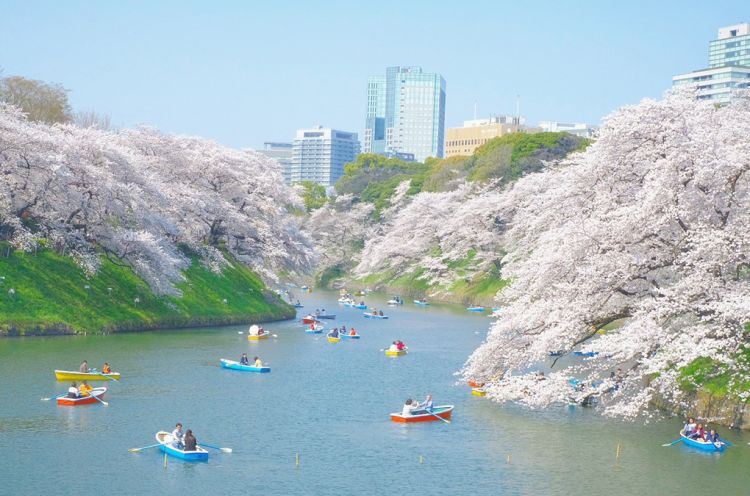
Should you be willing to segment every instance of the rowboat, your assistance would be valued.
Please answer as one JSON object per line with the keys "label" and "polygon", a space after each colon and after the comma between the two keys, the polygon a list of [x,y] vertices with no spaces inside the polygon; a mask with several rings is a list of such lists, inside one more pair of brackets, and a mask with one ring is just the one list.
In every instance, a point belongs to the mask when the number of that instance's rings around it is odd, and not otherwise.
{"label": "rowboat", "polygon": [[319,334],[323,332],[322,327],[317,328],[312,329],[308,328],[304,330],[306,331],[303,332],[310,334]]}
{"label": "rowboat", "polygon": [[395,299],[391,299],[387,301],[387,304],[393,306],[401,305],[404,303],[400,300]]}
{"label": "rowboat", "polygon": [[367,305],[363,304],[351,304],[352,308],[364,310],[368,308]]}
{"label": "rowboat", "polygon": [[407,353],[407,349],[399,350],[394,350],[386,349],[385,351],[385,355],[388,356],[399,356],[406,355]]}
{"label": "rowboat", "polygon": [[57,405],[64,406],[77,406],[87,404],[99,403],[96,398],[102,398],[107,390],[107,387],[98,387],[91,390],[90,396],[83,396],[78,398],[58,397],[57,400]]}
{"label": "rowboat", "polygon": [[392,421],[397,422],[410,423],[417,422],[438,421],[438,417],[445,419],[450,419],[455,405],[443,405],[434,407],[432,413],[428,413],[423,410],[419,411],[414,414],[405,416],[400,413],[391,413],[390,417]]}
{"label": "rowboat", "polygon": [[486,384],[483,382],[478,382],[471,380],[467,382],[468,386],[472,388],[481,388]]}
{"label": "rowboat", "polygon": [[327,335],[327,339],[329,343],[336,343],[340,342],[341,338],[339,337],[332,337],[331,335]]}
{"label": "rowboat", "polygon": [[726,444],[722,442],[718,443],[715,443],[707,441],[691,439],[684,435],[684,429],[679,432],[682,442],[688,446],[699,449],[704,451],[713,452],[722,452],[726,449]]}
{"label": "rowboat", "polygon": [[486,391],[483,389],[485,388],[472,388],[472,395],[481,397],[486,396]]}
{"label": "rowboat", "polygon": [[266,339],[269,337],[270,333],[266,332],[261,333],[263,334],[253,335],[248,335],[248,337],[247,337],[249,341],[257,341],[261,340]]}
{"label": "rowboat", "polygon": [[348,334],[340,334],[340,338],[345,339],[360,339],[361,336],[358,334],[354,335]]}
{"label": "rowboat", "polygon": [[109,374],[94,371],[86,373],[82,372],[73,371],[55,370],[55,376],[58,381],[81,381],[85,380],[90,381],[120,380],[120,372],[113,372]]}
{"label": "rowboat", "polygon": [[296,308],[304,308],[304,304],[303,306],[301,303],[297,303],[293,305],[295,309]]}
{"label": "rowboat", "polygon": [[425,300],[413,300],[414,303],[418,305],[425,306],[429,306],[429,303]]}
{"label": "rowboat", "polygon": [[365,312],[363,314],[365,318],[380,319],[388,319],[389,317],[385,315],[381,315],[372,313]]}
{"label": "rowboat", "polygon": [[161,451],[173,457],[188,461],[208,461],[209,453],[199,445],[197,446],[195,451],[187,451],[176,447],[173,443],[172,435],[170,433],[163,431],[159,431],[155,436]]}
{"label": "rowboat", "polygon": [[222,368],[243,371],[247,372],[264,373],[271,373],[271,368],[266,366],[262,367],[256,367],[249,365],[244,365],[239,362],[222,358],[220,360],[220,364]]}
{"label": "rowboat", "polygon": [[344,297],[342,297],[338,299],[338,302],[344,304],[348,304],[346,305],[353,303],[353,302],[350,298]]}
{"label": "rowboat", "polygon": [[499,307],[492,307],[491,310],[494,313],[498,312],[502,309]]}
{"label": "rowboat", "polygon": [[335,319],[336,315],[334,314],[319,314],[315,316],[317,317],[315,318],[322,319],[327,319],[331,320]]}
{"label": "rowboat", "polygon": [[485,310],[486,309],[482,306],[469,306],[471,307],[466,307],[466,310],[472,312],[484,312]]}

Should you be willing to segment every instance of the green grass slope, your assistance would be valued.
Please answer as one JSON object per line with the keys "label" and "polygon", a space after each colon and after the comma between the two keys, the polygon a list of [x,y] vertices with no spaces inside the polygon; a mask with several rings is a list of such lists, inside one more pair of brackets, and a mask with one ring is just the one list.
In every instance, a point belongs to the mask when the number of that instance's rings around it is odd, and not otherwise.
{"label": "green grass slope", "polygon": [[0,335],[62,334],[84,332],[111,332],[208,325],[222,325],[294,318],[294,309],[267,290],[262,282],[249,268],[235,261],[220,274],[214,274],[193,257],[191,268],[185,271],[186,281],[178,285],[183,293],[182,297],[159,297],[153,294],[148,285],[128,267],[103,258],[101,270],[88,279],[70,257],[61,256],[50,250],[41,250],[36,255],[16,252],[7,257],[0,257]]}

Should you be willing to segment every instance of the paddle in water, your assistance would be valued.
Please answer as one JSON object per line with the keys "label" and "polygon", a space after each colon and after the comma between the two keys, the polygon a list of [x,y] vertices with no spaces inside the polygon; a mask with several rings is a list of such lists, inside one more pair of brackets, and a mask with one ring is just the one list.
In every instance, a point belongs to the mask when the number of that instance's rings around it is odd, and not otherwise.
{"label": "paddle in water", "polygon": [[443,422],[451,424],[451,421],[442,417],[431,411],[427,411],[427,413],[429,413],[434,416],[440,420],[445,421]]}
{"label": "paddle in water", "polygon": [[142,447],[136,448],[132,448],[128,449],[128,452],[133,452],[133,453],[142,451],[143,450],[151,448],[160,446],[161,444],[162,443],[158,443],[156,444],[150,445]]}
{"label": "paddle in water", "polygon": [[61,398],[67,395],[67,393],[64,393],[59,395],[51,397],[45,397],[41,398],[41,401],[51,401],[49,400]]}
{"label": "paddle in water", "polygon": [[199,446],[204,447],[210,448],[214,449],[219,450],[225,453],[232,453],[232,448],[225,447],[221,447],[209,444],[203,443],[199,443]]}
{"label": "paddle in water", "polygon": [[89,395],[101,403],[105,406],[109,406],[109,403],[99,398],[99,397],[92,394]]}
{"label": "paddle in water", "polygon": [[681,438],[669,443],[662,444],[663,447],[667,447],[672,446],[682,441],[683,439]]}

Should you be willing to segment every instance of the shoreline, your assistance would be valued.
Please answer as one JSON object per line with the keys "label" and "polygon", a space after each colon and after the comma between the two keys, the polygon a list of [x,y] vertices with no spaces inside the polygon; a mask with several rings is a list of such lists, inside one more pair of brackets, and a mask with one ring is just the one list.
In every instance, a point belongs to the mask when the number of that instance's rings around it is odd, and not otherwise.
{"label": "shoreline", "polygon": [[184,319],[165,319],[158,322],[147,323],[143,322],[125,322],[93,331],[81,330],[76,330],[65,324],[57,323],[42,324],[17,327],[12,324],[0,323],[0,339],[9,338],[38,337],[56,337],[90,335],[109,335],[123,333],[135,333],[150,332],[168,329],[186,329],[206,327],[220,327],[238,325],[249,325],[255,323],[265,323],[292,320],[296,317],[296,309],[291,312],[284,312],[278,315],[262,313],[254,315],[224,316]]}

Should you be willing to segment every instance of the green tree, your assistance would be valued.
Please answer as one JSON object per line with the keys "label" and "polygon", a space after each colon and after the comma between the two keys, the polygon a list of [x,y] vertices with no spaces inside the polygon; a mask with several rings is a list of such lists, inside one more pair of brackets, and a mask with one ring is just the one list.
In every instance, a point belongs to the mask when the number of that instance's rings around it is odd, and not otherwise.
{"label": "green tree", "polygon": [[325,205],[327,201],[327,197],[325,187],[313,181],[303,181],[299,183],[303,189],[302,194],[305,207],[309,213],[310,212]]}
{"label": "green tree", "polygon": [[55,123],[70,122],[72,118],[72,112],[68,100],[67,90],[60,85],[25,78],[17,76],[0,78],[0,100],[21,108],[27,115],[30,120],[48,123]]}

